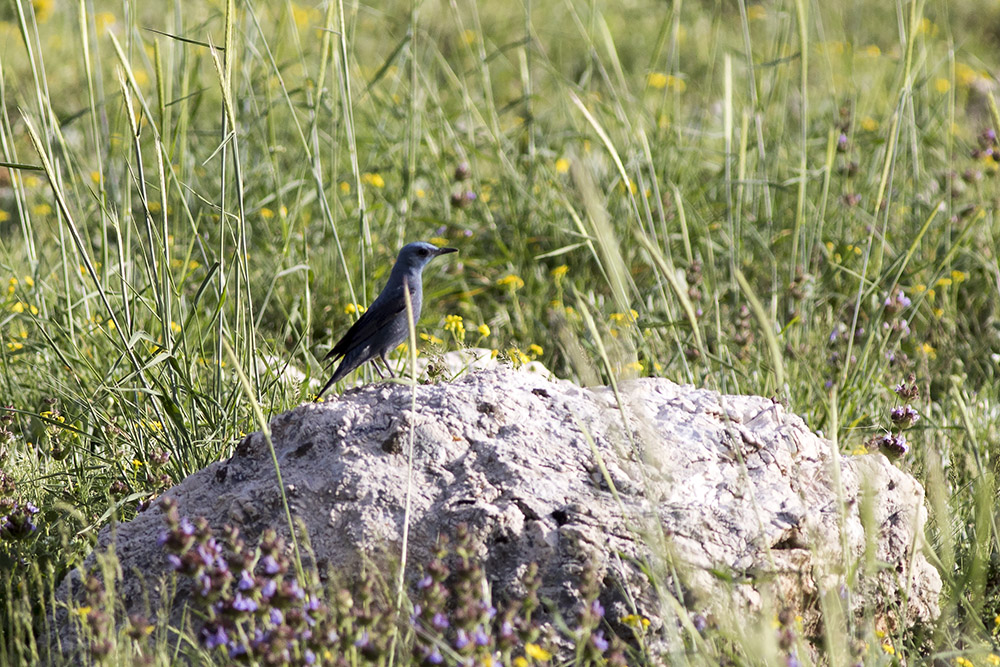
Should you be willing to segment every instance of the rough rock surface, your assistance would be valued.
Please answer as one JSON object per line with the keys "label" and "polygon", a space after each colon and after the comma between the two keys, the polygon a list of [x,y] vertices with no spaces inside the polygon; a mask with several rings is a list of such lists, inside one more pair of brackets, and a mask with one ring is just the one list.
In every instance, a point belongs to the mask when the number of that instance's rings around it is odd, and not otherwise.
{"label": "rough rock surface", "polygon": [[[272,420],[272,437],[293,513],[304,521],[320,567],[349,572],[361,554],[393,553],[401,543],[408,485],[408,447],[413,429],[409,564],[428,562],[440,533],[453,534],[460,522],[469,525],[496,593],[515,592],[527,563],[538,562],[542,577],[541,598],[555,601],[565,613],[571,612],[582,562],[597,562],[607,586],[603,601],[611,621],[628,613],[626,593],[655,625],[672,622],[668,594],[697,611],[759,609],[765,597],[798,610],[808,631],[819,628],[818,597],[850,587],[853,612],[869,610],[884,627],[928,623],[937,617],[940,577],[921,552],[925,516],[922,486],[879,454],[841,457],[798,418],[766,398],[721,395],[655,378],[621,384],[618,398],[609,388],[590,389],[504,368],[473,372],[454,382],[417,386],[415,411],[410,386],[380,383],[353,389],[325,403],[303,405]],[[236,524],[251,544],[264,528],[286,526],[270,452],[261,432],[245,438],[229,460],[210,465],[164,494],[177,500],[181,515],[206,517],[213,527]],[[127,609],[141,610],[144,596],[167,567],[156,539],[164,524],[160,507],[156,505],[117,529],[114,540],[126,579],[118,589]],[[637,563],[644,563],[664,584],[655,593]],[[105,529],[99,540],[107,545],[112,533]],[[853,568],[858,561],[876,565]]]}

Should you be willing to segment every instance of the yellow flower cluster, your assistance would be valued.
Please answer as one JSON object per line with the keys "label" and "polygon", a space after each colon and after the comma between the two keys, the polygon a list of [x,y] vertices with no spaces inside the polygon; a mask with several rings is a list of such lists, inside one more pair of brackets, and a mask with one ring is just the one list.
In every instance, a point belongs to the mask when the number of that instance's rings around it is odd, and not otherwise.
{"label": "yellow flower cluster", "polygon": [[464,342],[466,331],[462,316],[458,315],[447,315],[445,319],[445,330],[451,332],[455,339],[460,342]]}
{"label": "yellow flower cluster", "polygon": [[649,627],[650,621],[648,618],[640,616],[636,614],[628,614],[622,618],[622,622],[626,625],[636,628],[640,628],[644,629]]}
{"label": "yellow flower cluster", "polygon": [[526,353],[516,346],[508,349],[507,354],[512,364],[516,368],[522,366],[540,357],[543,353],[543,349],[540,345],[534,344],[528,345],[528,352]]}
{"label": "yellow flower cluster", "polygon": [[[422,333],[418,335],[422,340],[426,341],[434,345],[438,345],[443,344],[444,340],[432,334]],[[405,343],[401,344],[405,346]]]}
{"label": "yellow flower cluster", "polygon": [[510,274],[497,281],[497,285],[501,286],[508,287],[513,291],[523,288],[525,284],[523,280],[518,276],[514,274]]}
{"label": "yellow flower cluster", "polygon": [[662,89],[666,88],[679,93],[683,93],[686,89],[686,82],[681,78],[669,74],[665,74],[661,72],[651,72],[647,78],[647,83],[651,88],[658,89]]}

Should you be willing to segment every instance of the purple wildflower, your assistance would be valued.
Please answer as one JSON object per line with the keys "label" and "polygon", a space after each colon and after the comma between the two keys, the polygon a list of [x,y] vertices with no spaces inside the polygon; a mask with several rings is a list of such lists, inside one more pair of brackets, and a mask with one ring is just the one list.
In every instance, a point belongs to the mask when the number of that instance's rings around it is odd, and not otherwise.
{"label": "purple wildflower", "polygon": [[919,420],[919,415],[916,410],[908,404],[904,406],[898,406],[892,409],[890,413],[890,418],[893,424],[901,428],[908,428],[914,424]]}
{"label": "purple wildflower", "polygon": [[212,622],[203,626],[199,634],[199,638],[206,649],[211,650],[219,646],[225,645],[228,641],[228,636],[225,630],[220,624]]}
{"label": "purple wildflower", "polygon": [[904,435],[901,432],[896,434],[885,434],[879,437],[876,442],[880,450],[888,456],[893,457],[897,457],[905,455],[909,451],[909,446]]}
{"label": "purple wildflower", "polygon": [[257,610],[258,606],[256,602],[238,592],[233,599],[232,606],[236,611],[251,613]]}
{"label": "purple wildflower", "polygon": [[252,589],[255,585],[255,579],[249,570],[245,569],[241,572],[237,588],[241,591],[246,591]]}

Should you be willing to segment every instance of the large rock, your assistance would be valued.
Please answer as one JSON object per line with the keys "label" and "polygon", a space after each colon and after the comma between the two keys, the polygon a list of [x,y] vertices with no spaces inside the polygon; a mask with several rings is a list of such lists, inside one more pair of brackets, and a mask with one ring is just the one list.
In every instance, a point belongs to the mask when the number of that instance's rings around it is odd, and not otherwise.
{"label": "large rock", "polygon": [[[766,599],[801,613],[807,633],[819,631],[819,597],[847,590],[852,613],[872,613],[884,628],[927,623],[938,617],[939,575],[921,553],[925,515],[922,486],[879,454],[844,457],[776,403],[761,397],[726,396],[660,379],[640,379],[620,385],[618,396],[608,388],[590,389],[504,368],[471,373],[457,381],[416,387],[381,382],[348,391],[337,399],[302,406],[274,418],[269,427],[293,513],[304,522],[321,570],[353,571],[362,554],[394,554],[401,544],[409,489],[409,564],[429,561],[439,534],[453,534],[458,523],[468,524],[496,593],[516,592],[527,563],[539,563],[543,584],[539,594],[569,612],[582,562],[596,563],[607,586],[602,600],[612,621],[628,613],[625,591],[654,626],[675,623],[669,596],[698,611],[758,609]],[[229,460],[210,465],[164,494],[178,501],[181,516],[205,516],[213,527],[236,524],[251,544],[265,528],[287,526],[269,448],[261,432],[246,437]],[[161,508],[156,505],[115,530],[116,550],[126,577],[119,590],[127,609],[141,610],[152,583],[168,565],[156,539],[164,524]],[[655,594],[640,563],[664,584]],[[107,545],[112,533],[105,529],[99,540]],[[412,477],[407,469],[412,437]]]}

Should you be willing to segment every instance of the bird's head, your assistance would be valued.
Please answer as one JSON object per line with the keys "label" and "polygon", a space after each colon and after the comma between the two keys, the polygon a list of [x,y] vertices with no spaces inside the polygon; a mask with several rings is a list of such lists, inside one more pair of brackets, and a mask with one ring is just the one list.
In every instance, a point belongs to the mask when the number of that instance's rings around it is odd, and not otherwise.
{"label": "bird's head", "polygon": [[400,251],[397,260],[397,266],[403,269],[420,271],[429,262],[435,257],[445,254],[457,252],[457,249],[448,247],[440,248],[429,243],[425,242],[414,242],[404,246]]}

